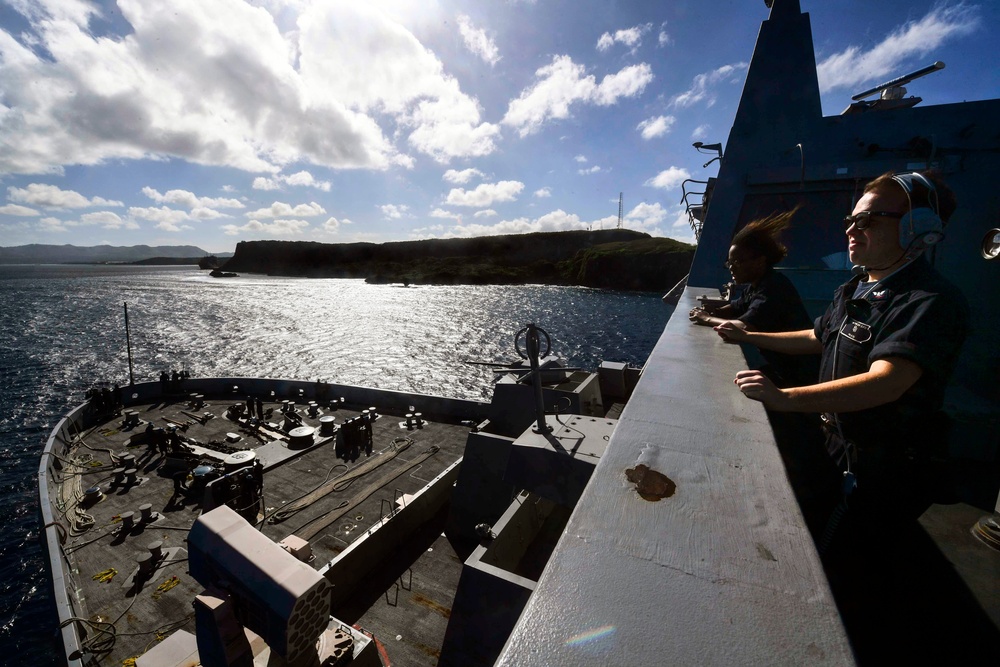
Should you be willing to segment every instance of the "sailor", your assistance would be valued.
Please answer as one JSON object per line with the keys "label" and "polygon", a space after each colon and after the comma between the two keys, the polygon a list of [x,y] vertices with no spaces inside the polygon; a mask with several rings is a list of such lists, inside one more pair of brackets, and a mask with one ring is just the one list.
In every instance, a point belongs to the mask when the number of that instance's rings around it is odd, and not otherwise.
{"label": "sailor", "polygon": [[822,413],[826,424],[828,454],[839,469],[840,508],[851,507],[848,516],[862,534],[882,530],[888,525],[919,517],[946,481],[941,459],[946,453],[947,420],[941,411],[945,388],[969,328],[969,309],[963,294],[932,267],[925,254],[944,238],[945,224],[956,207],[954,195],[934,173],[886,173],[870,182],[845,224],[849,258],[858,268],[855,277],[836,291],[833,302],[812,329],[783,333],[747,332],[727,322],[715,328],[726,342],[743,342],[789,354],[822,352],[819,384],[780,389],[759,371],[741,371],[734,380],[743,394],[774,411]]}
{"label": "sailor", "polygon": [[[734,300],[724,304],[709,301],[689,312],[689,318],[693,323],[713,327],[729,321],[733,326],[750,331],[776,332],[800,330],[811,326],[812,322],[795,287],[789,279],[773,269],[789,252],[779,238],[797,211],[797,207],[790,211],[775,214],[752,221],[734,235],[725,265],[737,284],[747,285],[741,295]],[[818,355],[796,356],[764,349],[761,353],[762,363],[753,363],[779,387],[795,386],[814,383],[818,374]]]}

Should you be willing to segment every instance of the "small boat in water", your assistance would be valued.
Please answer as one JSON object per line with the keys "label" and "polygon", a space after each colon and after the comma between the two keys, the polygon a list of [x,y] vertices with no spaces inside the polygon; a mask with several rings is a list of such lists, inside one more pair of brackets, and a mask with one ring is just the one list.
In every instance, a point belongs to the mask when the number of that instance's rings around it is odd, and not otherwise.
{"label": "small boat in water", "polygon": [[211,271],[209,275],[215,278],[225,278],[238,277],[238,274],[234,272],[227,272],[217,268]]}

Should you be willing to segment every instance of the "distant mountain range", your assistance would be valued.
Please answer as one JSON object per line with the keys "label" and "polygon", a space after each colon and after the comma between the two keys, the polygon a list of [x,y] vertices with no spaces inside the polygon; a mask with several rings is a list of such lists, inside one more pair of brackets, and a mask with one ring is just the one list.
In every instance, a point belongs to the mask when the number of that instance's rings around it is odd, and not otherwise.
{"label": "distant mountain range", "polygon": [[[192,264],[197,264],[198,260],[210,254],[197,246],[152,246],[142,245],[123,247],[106,245],[87,247],[68,245],[55,245],[32,244],[12,247],[0,247],[0,264],[55,264],[78,263],[130,263],[159,258],[176,260],[181,259],[190,259]],[[221,258],[232,255],[227,253],[215,255]]]}

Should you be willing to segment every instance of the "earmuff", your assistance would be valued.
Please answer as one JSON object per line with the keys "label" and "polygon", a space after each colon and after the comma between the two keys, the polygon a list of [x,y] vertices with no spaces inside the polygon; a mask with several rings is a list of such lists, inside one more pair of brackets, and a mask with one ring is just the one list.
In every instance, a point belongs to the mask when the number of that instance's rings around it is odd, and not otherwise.
{"label": "earmuff", "polygon": [[[904,189],[909,203],[909,212],[900,219],[899,228],[899,240],[900,246],[910,251],[924,251],[944,239],[944,224],[937,211],[938,201],[936,189],[931,181],[923,175],[915,172],[892,175],[892,179]],[[912,204],[912,195],[915,185],[923,186],[928,191],[928,200],[932,207],[922,207],[914,208]]]}

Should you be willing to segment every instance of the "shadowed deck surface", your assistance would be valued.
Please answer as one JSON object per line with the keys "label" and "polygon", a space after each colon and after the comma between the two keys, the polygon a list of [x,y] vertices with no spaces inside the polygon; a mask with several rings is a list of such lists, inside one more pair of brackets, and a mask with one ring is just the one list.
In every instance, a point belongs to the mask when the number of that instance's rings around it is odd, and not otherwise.
{"label": "shadowed deck surface", "polygon": [[[82,433],[54,453],[60,464],[47,479],[55,519],[68,534],[62,549],[68,564],[69,592],[85,624],[92,648],[107,652],[106,665],[140,655],[176,628],[194,632],[192,599],[204,589],[187,572],[186,532],[201,512],[199,496],[175,488],[176,457],[164,455],[144,437],[147,423],[164,427],[176,424],[187,445],[197,440],[193,456],[204,462],[220,461],[237,449],[253,448],[264,465],[262,505],[268,516],[324,483],[381,460],[385,462],[281,522],[260,521],[261,531],[275,541],[312,528],[313,568],[325,565],[394,509],[396,500],[417,492],[461,457],[469,428],[457,422],[429,421],[411,431],[401,426],[404,411],[379,408],[373,431],[371,454],[362,449],[337,457],[334,438],[320,437],[320,416],[334,415],[339,426],[369,406],[346,403],[311,416],[302,405],[298,410],[303,426],[314,427],[313,444],[298,449],[273,437],[281,421],[279,401],[263,403],[273,414],[262,438],[253,437],[248,429],[225,415],[234,399],[206,397],[206,404],[196,409],[184,400],[127,406],[138,413],[141,425],[127,429],[120,414]],[[442,534],[443,519],[436,517],[395,553],[387,564],[365,577],[359,592],[343,608],[345,622],[356,623],[374,634],[394,664],[436,664],[462,562]],[[158,541],[165,556],[150,577],[136,581],[137,561]],[[122,465],[119,456],[134,455],[138,482],[115,485],[113,469]],[[104,492],[103,499],[84,509],[80,502],[86,489],[97,486]],[[315,519],[332,512],[347,501],[349,510],[321,529]],[[149,503],[156,520],[142,524],[139,509]],[[228,434],[238,434],[241,439],[218,452],[209,443],[226,443]],[[124,531],[121,516],[134,512],[135,527]]]}

